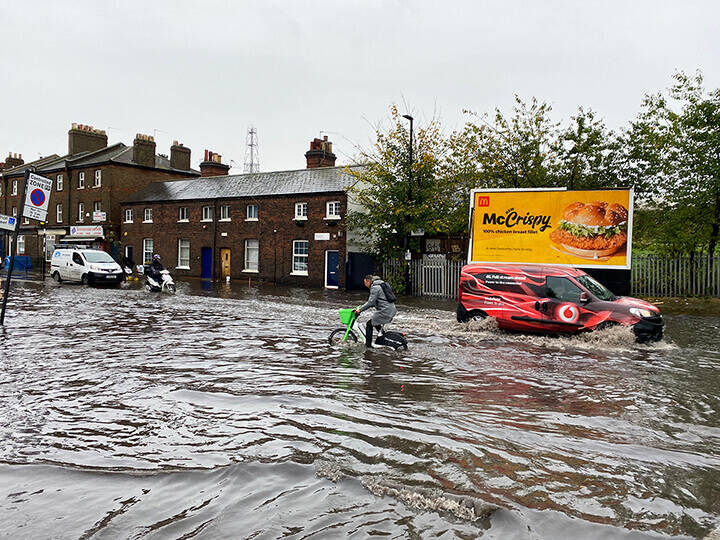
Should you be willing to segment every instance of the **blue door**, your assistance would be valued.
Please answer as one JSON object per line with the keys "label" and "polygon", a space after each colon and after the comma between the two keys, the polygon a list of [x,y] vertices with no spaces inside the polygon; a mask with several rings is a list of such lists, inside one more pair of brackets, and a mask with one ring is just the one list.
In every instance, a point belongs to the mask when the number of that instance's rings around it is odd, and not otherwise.
{"label": "blue door", "polygon": [[339,265],[339,251],[326,251],[326,287],[331,287],[336,288],[339,284],[339,273],[338,269]]}
{"label": "blue door", "polygon": [[202,279],[212,279],[212,248],[208,247],[203,247],[201,250],[201,275]]}

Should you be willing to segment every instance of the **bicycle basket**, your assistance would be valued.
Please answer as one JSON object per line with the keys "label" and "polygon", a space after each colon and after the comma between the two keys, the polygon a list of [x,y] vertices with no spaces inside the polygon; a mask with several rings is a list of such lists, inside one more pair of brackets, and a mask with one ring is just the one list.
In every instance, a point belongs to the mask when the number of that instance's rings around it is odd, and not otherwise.
{"label": "bicycle basket", "polygon": [[354,310],[352,309],[340,309],[339,311],[339,315],[341,323],[347,325],[351,323],[354,317]]}

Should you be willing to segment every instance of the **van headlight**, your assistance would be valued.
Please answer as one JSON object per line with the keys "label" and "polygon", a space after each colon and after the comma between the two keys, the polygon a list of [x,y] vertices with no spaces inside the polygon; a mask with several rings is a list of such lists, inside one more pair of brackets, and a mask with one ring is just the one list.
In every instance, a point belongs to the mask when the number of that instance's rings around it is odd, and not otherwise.
{"label": "van headlight", "polygon": [[647,309],[641,308],[630,308],[629,310],[631,314],[632,314],[637,317],[642,318],[649,318],[654,316],[653,312]]}

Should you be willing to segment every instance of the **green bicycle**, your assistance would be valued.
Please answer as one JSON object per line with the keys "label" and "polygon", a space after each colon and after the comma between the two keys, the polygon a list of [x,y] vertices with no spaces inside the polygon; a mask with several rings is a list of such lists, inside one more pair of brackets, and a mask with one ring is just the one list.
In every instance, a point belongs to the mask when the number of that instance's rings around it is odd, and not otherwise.
{"label": "green bicycle", "polygon": [[[353,309],[340,309],[338,312],[340,321],[346,327],[337,328],[330,333],[328,340],[331,346],[349,342],[358,343],[358,332],[365,341],[365,333],[361,325],[357,325],[358,316]],[[381,345],[390,347],[396,350],[401,348],[408,349],[406,336],[402,332],[386,331],[381,327],[375,342],[376,345]]]}

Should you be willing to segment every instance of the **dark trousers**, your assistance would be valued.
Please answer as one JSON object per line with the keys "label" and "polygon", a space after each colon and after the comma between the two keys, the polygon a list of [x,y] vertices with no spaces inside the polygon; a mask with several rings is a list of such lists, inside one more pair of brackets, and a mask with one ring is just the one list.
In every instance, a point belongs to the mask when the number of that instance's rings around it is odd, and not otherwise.
{"label": "dark trousers", "polygon": [[[371,319],[367,321],[366,326],[366,346],[368,347],[372,346],[372,342],[373,330],[372,320]],[[380,324],[373,327],[379,331],[381,328]]]}

